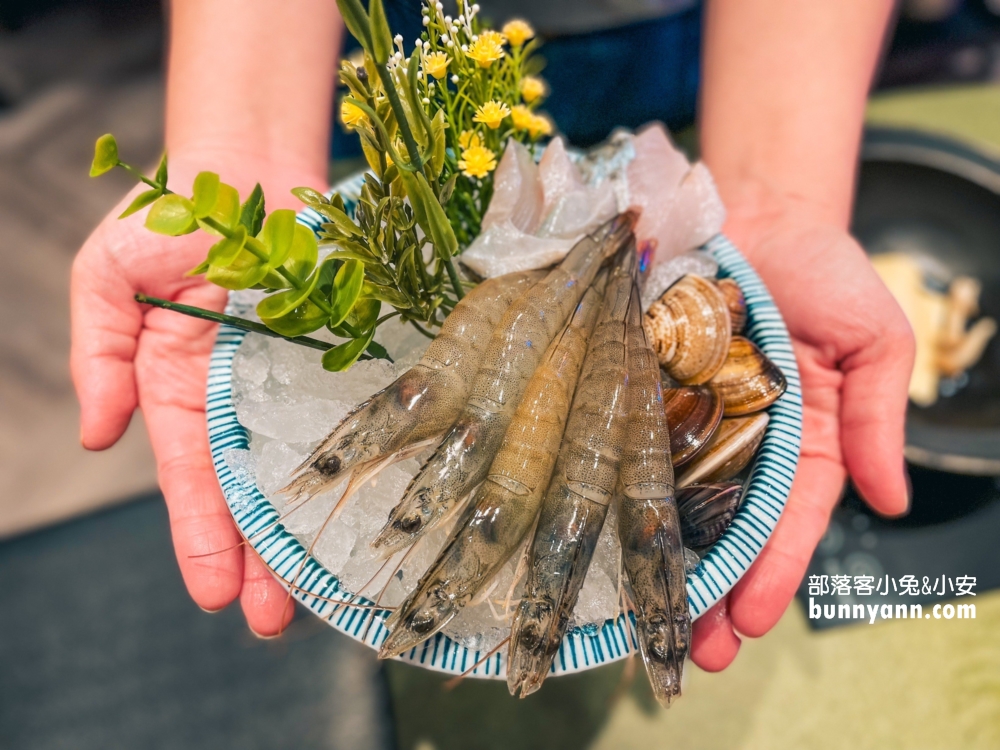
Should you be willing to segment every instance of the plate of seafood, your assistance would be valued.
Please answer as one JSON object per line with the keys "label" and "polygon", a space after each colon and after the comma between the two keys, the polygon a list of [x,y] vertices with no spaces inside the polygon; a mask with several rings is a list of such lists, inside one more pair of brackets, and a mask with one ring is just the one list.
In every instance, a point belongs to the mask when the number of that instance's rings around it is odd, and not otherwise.
{"label": "plate of seafood", "polygon": [[[677,697],[693,621],[724,596],[754,561],[780,517],[795,472],[801,431],[801,393],[792,347],[779,312],[755,271],[720,231],[724,213],[707,168],[689,163],[659,126],[617,134],[605,145],[583,154],[570,153],[557,137],[538,155],[512,140],[497,167],[494,193],[478,236],[459,258],[470,287],[433,338],[396,320],[381,325],[376,338],[392,358],[362,360],[344,372],[325,372],[316,351],[222,326],[211,359],[207,402],[210,442],[218,477],[238,528],[291,595],[330,625],[390,657],[457,675],[507,680],[512,695],[528,696],[549,677],[585,670],[639,652],[661,703]],[[337,186],[350,212],[365,198],[360,174]],[[242,291],[230,296],[230,311],[252,316],[256,292]],[[318,231],[323,218],[307,208],[298,222]]]}

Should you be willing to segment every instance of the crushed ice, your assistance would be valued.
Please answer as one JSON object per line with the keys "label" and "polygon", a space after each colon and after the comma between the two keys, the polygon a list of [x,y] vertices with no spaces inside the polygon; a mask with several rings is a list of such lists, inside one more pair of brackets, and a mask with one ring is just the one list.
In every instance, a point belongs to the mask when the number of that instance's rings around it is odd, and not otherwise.
{"label": "crushed ice", "polygon": [[[417,360],[430,341],[410,327],[390,321],[379,328],[379,339],[396,361],[394,365],[381,360],[360,361],[345,373],[327,373],[320,365],[321,352],[255,334],[247,334],[233,358],[233,402],[240,422],[250,431],[250,450],[227,450],[223,458],[243,486],[255,484],[283,518],[280,522],[350,591],[389,606],[398,605],[435,558],[447,538],[451,524],[445,524],[414,545],[401,565],[402,552],[386,562],[369,546],[429,452],[388,467],[358,490],[332,521],[327,520],[345,488],[347,482],[306,502],[288,506],[278,490],[286,485],[294,469],[304,462],[314,447],[350,409],[390,383]],[[523,590],[523,575],[515,582],[515,571],[524,551],[520,549],[500,572],[480,602],[464,609],[443,632],[471,649],[486,653],[509,635],[510,618]],[[602,622],[618,615],[618,548],[611,518],[602,535],[579,602],[575,622]],[[235,510],[248,511],[255,501],[254,493],[241,491],[231,505]]]}

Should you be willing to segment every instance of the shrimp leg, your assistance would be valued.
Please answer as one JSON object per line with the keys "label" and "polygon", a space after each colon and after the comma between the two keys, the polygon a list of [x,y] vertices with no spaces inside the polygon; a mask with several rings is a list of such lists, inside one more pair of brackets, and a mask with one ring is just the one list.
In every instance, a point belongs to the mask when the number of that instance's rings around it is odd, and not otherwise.
{"label": "shrimp leg", "polygon": [[606,276],[604,272],[585,294],[562,334],[550,344],[543,360],[529,382],[485,481],[478,489],[462,524],[457,525],[438,557],[403,604],[386,620],[391,632],[380,648],[380,658],[398,655],[437,633],[488,584],[520,545],[532,527],[552,473],[587,343],[600,309]]}
{"label": "shrimp leg", "polygon": [[594,279],[602,263],[613,255],[631,236],[636,214],[625,212],[580,241],[549,274],[512,304],[495,330],[475,378],[467,404],[435,452],[412,481],[381,532],[371,543],[389,554],[402,548],[433,527],[477,485],[484,480],[528,383],[549,344],[563,326]]}
{"label": "shrimp leg", "polygon": [[530,552],[529,571],[524,594],[516,610],[511,633],[507,677],[510,694],[526,696],[539,688],[566,631],[616,487],[626,418],[625,321],[632,293],[635,258],[634,246],[630,246],[608,284],[604,303],[585,361],[551,484],[546,492]]}
{"label": "shrimp leg", "polygon": [[391,456],[409,446],[442,434],[450,427],[464,405],[487,344],[496,326],[513,301],[544,276],[543,272],[533,271],[505,275],[483,282],[463,298],[448,317],[420,361],[391,384],[351,411],[332,432],[295,471],[293,481],[281,491],[289,495],[292,501],[310,497],[336,485],[352,468]]}
{"label": "shrimp leg", "polygon": [[681,674],[690,643],[691,623],[687,597],[685,568],[678,507],[674,497],[674,475],[671,460],[670,441],[657,359],[646,339],[636,288],[626,325],[628,384],[627,392],[628,414],[625,442],[616,494],[618,531],[624,565],[634,598],[640,652],[655,696],[666,708],[680,693]]}

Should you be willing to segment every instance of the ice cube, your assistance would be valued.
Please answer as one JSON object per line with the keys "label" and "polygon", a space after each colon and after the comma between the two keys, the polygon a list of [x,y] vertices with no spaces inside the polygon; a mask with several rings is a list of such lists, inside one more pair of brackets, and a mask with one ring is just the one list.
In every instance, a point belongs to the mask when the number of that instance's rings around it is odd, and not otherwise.
{"label": "ice cube", "polygon": [[257,485],[265,495],[270,496],[288,484],[293,471],[304,461],[309,454],[307,449],[299,449],[299,444],[288,443],[280,440],[272,440],[266,442],[256,459],[256,479]]}

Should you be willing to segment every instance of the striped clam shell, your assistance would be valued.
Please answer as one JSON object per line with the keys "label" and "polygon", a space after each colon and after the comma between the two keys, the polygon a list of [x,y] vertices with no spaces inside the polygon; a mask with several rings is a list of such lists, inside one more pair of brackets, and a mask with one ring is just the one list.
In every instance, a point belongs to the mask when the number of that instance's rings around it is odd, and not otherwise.
{"label": "striped clam shell", "polygon": [[673,379],[682,385],[695,385],[707,382],[720,369],[728,354],[731,331],[731,321],[725,299],[715,282],[690,274],[683,277],[650,306],[644,319],[644,326],[662,367]]}
{"label": "striped clam shell", "polygon": [[723,401],[718,392],[708,386],[683,386],[664,390],[664,404],[670,436],[671,459],[675,468],[684,464],[693,458],[708,442],[718,427],[723,417]]}
{"label": "striped clam shell", "polygon": [[729,354],[722,367],[709,383],[722,397],[726,417],[744,416],[767,408],[783,394],[787,386],[786,379],[779,369],[748,339],[742,336],[733,336],[730,345]]}
{"label": "striped clam shell", "polygon": [[768,414],[762,412],[745,417],[723,419],[718,429],[710,441],[686,467],[684,472],[677,481],[677,487],[682,488],[692,484],[718,482],[734,477],[747,466],[763,440],[764,432],[769,420]]}

